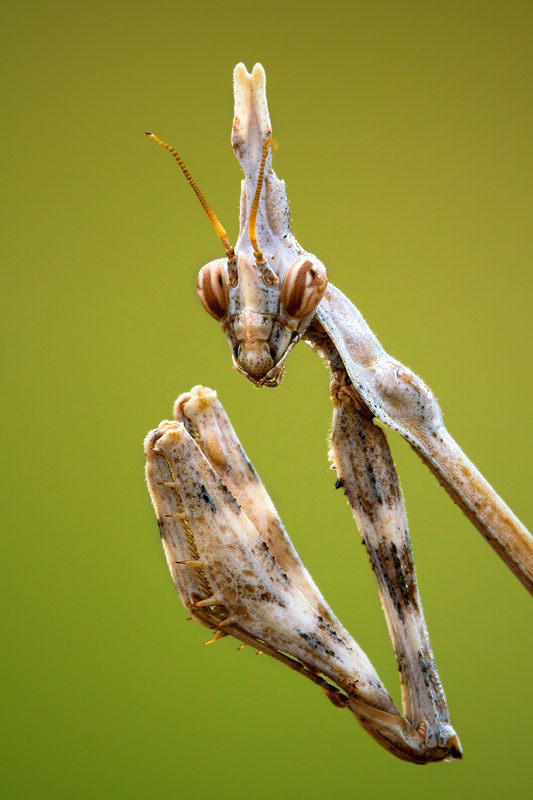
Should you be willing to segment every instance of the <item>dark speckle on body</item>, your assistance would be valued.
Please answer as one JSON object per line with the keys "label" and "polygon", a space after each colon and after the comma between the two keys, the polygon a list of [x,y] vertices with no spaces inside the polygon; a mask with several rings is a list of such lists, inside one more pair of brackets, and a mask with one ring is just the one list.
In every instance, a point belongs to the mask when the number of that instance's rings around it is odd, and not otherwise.
{"label": "dark speckle on body", "polygon": [[198,494],[201,500],[208,505],[213,513],[217,513],[217,507],[206,488],[203,484],[199,484],[198,489]]}
{"label": "dark speckle on body", "polygon": [[344,640],[340,638],[334,629],[324,620],[322,616],[318,617],[319,626],[324,629],[327,633],[339,643],[345,647],[347,646]]}
{"label": "dark speckle on body", "polygon": [[241,510],[242,510],[240,505],[235,497],[232,493],[226,486],[225,484],[221,483],[220,489],[223,491],[225,495],[227,500],[236,514],[240,514]]}
{"label": "dark speckle on body", "polygon": [[380,504],[384,503],[383,502],[381,491],[375,476],[373,466],[371,462],[367,460],[366,467],[366,471],[371,490],[376,501]]}
{"label": "dark speckle on body", "polygon": [[327,647],[314,635],[310,633],[302,631],[297,629],[299,636],[311,645],[314,649],[319,650],[332,657],[336,655],[334,651]]}
{"label": "dark speckle on body", "polygon": [[391,552],[392,560],[396,576],[397,585],[406,607],[412,606],[417,608],[417,598],[416,583],[414,571],[414,565],[410,550],[409,534],[405,530],[406,540],[406,547],[404,547],[401,556],[394,542],[391,546]]}

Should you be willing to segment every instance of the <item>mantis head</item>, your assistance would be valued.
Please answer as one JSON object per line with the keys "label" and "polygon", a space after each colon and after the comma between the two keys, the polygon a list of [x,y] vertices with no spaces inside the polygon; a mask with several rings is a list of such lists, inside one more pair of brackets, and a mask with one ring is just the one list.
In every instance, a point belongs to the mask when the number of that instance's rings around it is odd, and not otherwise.
{"label": "mantis head", "polygon": [[209,262],[200,271],[197,282],[198,295],[206,311],[220,323],[230,345],[234,367],[257,386],[278,386],[281,380],[285,358],[308,327],[327,288],[327,274],[324,265],[313,255],[303,250],[291,233],[289,209],[284,182],[279,180],[272,169],[271,150],[273,143],[265,91],[265,72],[259,63],[249,75],[243,64],[238,64],[234,73],[235,107],[231,144],[244,172],[241,191],[239,236],[235,248],[231,245],[226,232],[198,189],[177,153],[152,134],[147,134],[158,141],[173,154],[210,218],[225,249],[225,257]]}

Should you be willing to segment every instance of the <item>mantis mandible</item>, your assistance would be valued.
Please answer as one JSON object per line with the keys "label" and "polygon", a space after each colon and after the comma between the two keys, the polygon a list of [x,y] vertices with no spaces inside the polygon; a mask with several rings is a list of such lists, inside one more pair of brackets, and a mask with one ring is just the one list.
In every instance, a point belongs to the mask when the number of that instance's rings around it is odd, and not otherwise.
{"label": "mantis mandible", "polygon": [[147,479],[173,581],[191,617],[214,631],[211,641],[231,635],[288,665],[322,687],[335,706],[348,707],[372,737],[397,757],[417,764],[462,758],[461,744],[452,726],[430,644],[417,585],[401,489],[382,426],[398,431],[421,457],[444,488],[527,589],[533,594],[533,538],[472,464],[446,430],[438,403],[429,388],[412,372],[386,353],[353,304],[328,281],[324,264],[301,247],[292,235],[285,187],[272,170],[272,134],[265,92],[265,72],[257,63],[250,75],[241,63],[234,72],[235,104],[232,145],[243,170],[239,236],[235,248],[175,151],[148,132],[174,155],[213,223],[226,255],[205,265],[198,275],[197,290],[205,310],[218,321],[228,339],[235,368],[256,386],[279,386],[287,355],[300,339],[308,343],[331,368],[331,397],[334,408],[330,458],[365,543],[376,578],[401,677],[403,714],[398,710],[364,652],[335,617],[297,555],[266,492],[246,456],[214,391],[199,386],[176,400],[173,421],[163,423],[146,438]]}

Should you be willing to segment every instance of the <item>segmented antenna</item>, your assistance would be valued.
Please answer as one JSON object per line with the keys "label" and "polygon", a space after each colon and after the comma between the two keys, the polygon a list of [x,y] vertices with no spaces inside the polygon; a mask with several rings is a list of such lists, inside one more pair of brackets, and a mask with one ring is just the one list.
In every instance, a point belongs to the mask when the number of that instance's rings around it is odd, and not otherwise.
{"label": "segmented antenna", "polygon": [[278,279],[276,274],[266,263],[263,253],[258,244],[256,228],[258,207],[264,178],[264,174],[265,164],[269,145],[276,146],[273,139],[269,138],[265,142],[262,149],[262,153],[256,189],[250,212],[248,227],[249,238],[253,249],[256,263],[264,279],[268,283],[277,283]]}
{"label": "segmented antenna", "polygon": [[235,255],[234,249],[231,244],[224,228],[202,194],[194,180],[190,174],[181,158],[175,150],[152,133],[145,131],[144,134],[157,142],[163,147],[169,151],[177,162],[185,177],[195,193],[203,208],[213,225],[221,241],[224,246],[226,255],[228,259],[233,259]]}
{"label": "segmented antenna", "polygon": [[255,257],[257,262],[264,262],[263,252],[259,247],[257,239],[256,226],[258,206],[264,177],[264,169],[269,145],[273,143],[273,139],[269,137],[264,144],[262,150],[262,154],[255,193],[250,212],[248,228],[249,238],[253,248]]}

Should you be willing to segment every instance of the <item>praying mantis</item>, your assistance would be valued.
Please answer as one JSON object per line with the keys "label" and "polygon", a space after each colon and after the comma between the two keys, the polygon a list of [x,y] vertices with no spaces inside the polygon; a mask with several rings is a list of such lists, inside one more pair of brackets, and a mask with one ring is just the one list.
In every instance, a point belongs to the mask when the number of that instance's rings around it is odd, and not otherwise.
{"label": "praying mantis", "polygon": [[400,433],[524,586],[533,594],[533,538],[488,484],[445,429],[440,408],[432,392],[414,373],[386,353],[354,305],[329,281],[324,263],[301,247],[292,235],[285,187],[272,170],[272,137],[262,65],[256,64],[250,75],[242,63],[234,71],[235,107],[231,145],[243,170],[239,235],[235,248],[174,149],[147,132],[173,154],[213,223],[226,255],[209,263],[198,273],[197,292],[206,311],[218,321],[228,340],[235,368],[256,386],[278,387],[289,352],[302,339],[330,365],[333,412],[330,458],[368,551],[400,672],[403,714],[399,711],[364,652],[336,618],[300,560],[263,485],[246,456],[214,391],[198,386],[177,398],[173,421],[164,421],[146,437],[147,479],[171,575],[181,599],[193,619],[214,631],[211,641],[230,635],[289,666],[321,687],[336,706],[349,708],[368,733],[396,757],[418,764],[462,758],[461,744],[453,726],[431,648],[418,589],[401,489],[384,430],[389,428]]}

